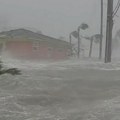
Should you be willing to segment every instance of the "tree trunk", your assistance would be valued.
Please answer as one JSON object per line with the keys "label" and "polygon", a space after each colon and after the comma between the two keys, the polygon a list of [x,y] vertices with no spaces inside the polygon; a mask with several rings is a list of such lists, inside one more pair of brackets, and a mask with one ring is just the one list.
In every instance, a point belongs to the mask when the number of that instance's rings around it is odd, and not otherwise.
{"label": "tree trunk", "polygon": [[92,51],[93,43],[93,39],[90,40],[90,45],[89,56],[91,59]]}

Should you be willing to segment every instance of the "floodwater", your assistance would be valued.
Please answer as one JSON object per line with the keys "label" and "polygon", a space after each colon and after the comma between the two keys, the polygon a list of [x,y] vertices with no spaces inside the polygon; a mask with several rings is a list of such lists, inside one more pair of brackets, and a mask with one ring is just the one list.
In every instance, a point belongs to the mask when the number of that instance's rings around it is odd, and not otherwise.
{"label": "floodwater", "polygon": [[0,120],[116,120],[120,119],[120,63],[105,64],[101,62],[97,61],[92,61],[84,60],[80,61],[76,60],[68,60],[70,61],[52,62],[46,62],[14,61],[4,61],[5,66],[10,67],[17,67],[22,71],[22,75],[18,76],[4,75],[0,77]]}

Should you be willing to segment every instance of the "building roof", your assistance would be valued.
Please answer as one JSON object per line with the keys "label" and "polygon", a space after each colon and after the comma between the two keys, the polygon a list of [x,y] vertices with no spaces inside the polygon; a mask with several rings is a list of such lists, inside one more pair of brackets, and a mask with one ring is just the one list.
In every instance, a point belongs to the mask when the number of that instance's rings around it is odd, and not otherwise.
{"label": "building roof", "polygon": [[58,39],[48,36],[38,33],[36,33],[32,31],[24,29],[14,29],[16,30],[5,31],[0,33],[0,37],[9,38],[26,38],[30,40],[36,40],[48,42],[53,43],[61,43],[59,44],[63,43],[61,44],[71,45],[66,41]]}

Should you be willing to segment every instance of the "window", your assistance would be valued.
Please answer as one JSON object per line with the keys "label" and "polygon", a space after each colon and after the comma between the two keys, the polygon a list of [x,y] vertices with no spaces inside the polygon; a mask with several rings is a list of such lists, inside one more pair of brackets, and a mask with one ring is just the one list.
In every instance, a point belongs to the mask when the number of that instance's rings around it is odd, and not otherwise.
{"label": "window", "polygon": [[35,41],[37,42],[33,42],[33,47],[32,45],[33,49],[34,50],[36,50],[34,51],[39,50],[39,46],[40,46],[39,42]]}
{"label": "window", "polygon": [[48,58],[51,58],[52,57],[53,49],[54,48],[49,47],[48,50]]}
{"label": "window", "polygon": [[59,47],[58,52],[62,52],[63,50],[64,49],[60,48]]}
{"label": "window", "polygon": [[53,49],[52,48],[48,48],[48,51],[52,51]]}

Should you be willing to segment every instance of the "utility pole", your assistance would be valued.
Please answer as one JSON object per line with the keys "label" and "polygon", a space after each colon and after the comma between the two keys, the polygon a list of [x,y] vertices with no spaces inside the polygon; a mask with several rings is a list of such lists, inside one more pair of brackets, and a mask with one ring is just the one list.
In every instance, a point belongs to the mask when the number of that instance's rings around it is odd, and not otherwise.
{"label": "utility pole", "polygon": [[102,48],[103,36],[103,0],[101,0],[101,19],[100,32],[101,37],[100,38],[100,43],[99,54],[99,58],[101,61],[102,55]]}
{"label": "utility pole", "polygon": [[106,35],[106,41],[105,54],[105,63],[107,63],[111,62],[111,58],[112,48],[112,35],[113,21],[113,0],[108,0],[107,14],[107,22]]}

